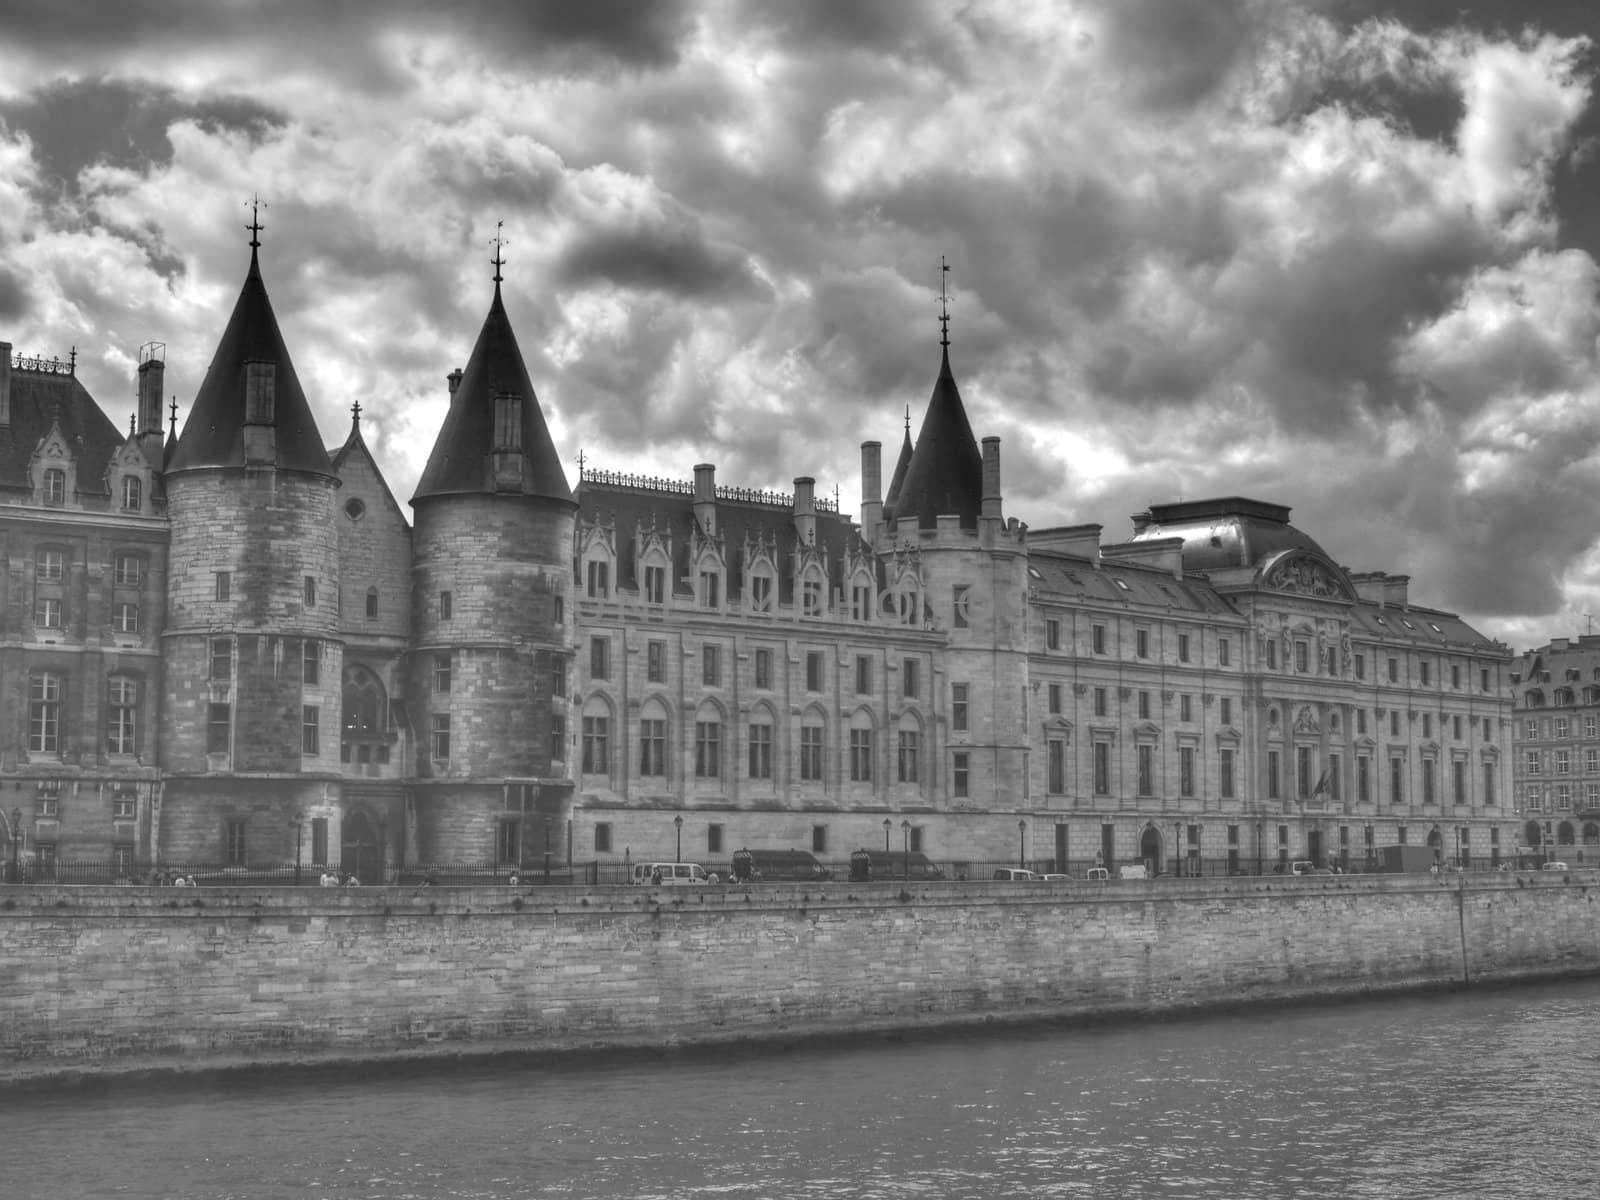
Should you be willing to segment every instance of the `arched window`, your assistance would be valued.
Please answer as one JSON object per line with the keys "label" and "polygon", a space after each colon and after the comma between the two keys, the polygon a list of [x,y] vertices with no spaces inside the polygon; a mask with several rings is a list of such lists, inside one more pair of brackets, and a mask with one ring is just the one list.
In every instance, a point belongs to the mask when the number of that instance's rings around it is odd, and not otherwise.
{"label": "arched window", "polygon": [[1525,844],[1531,847],[1542,845],[1543,840],[1543,832],[1540,823],[1534,819],[1525,823],[1523,834]]}
{"label": "arched window", "polygon": [[386,689],[376,675],[368,668],[359,664],[351,664],[344,668],[342,679],[341,762],[386,763],[389,759],[391,740],[389,729]]}
{"label": "arched window", "polygon": [[651,698],[641,709],[639,732],[639,775],[649,779],[663,777],[667,774],[669,714],[665,705],[659,699]]}
{"label": "arched window", "polygon": [[141,480],[135,476],[124,476],[122,490],[122,509],[136,512],[141,506],[142,494],[142,487]]}
{"label": "arched window", "polygon": [[897,731],[896,764],[896,775],[898,782],[913,784],[921,782],[922,738],[921,725],[914,714],[907,713],[900,718]]}
{"label": "arched window", "polygon": [[849,769],[849,779],[853,782],[870,783],[874,780],[875,742],[875,730],[871,716],[866,710],[857,710],[850,722]]}
{"label": "arched window", "polygon": [[1600,824],[1593,822],[1586,822],[1583,827],[1582,834],[1584,844],[1589,845],[1593,845],[1600,842]]}
{"label": "arched window", "polygon": [[1557,840],[1559,845],[1573,845],[1575,841],[1575,830],[1571,821],[1562,821],[1559,825],[1557,831]]}
{"label": "arched window", "polygon": [[825,726],[822,714],[817,709],[808,709],[802,717],[800,731],[800,779],[804,782],[820,783],[824,780]]}
{"label": "arched window", "polygon": [[1545,706],[1545,698],[1542,691],[1538,689],[1531,689],[1525,693],[1524,700],[1525,707],[1530,708],[1539,708]]}
{"label": "arched window", "polygon": [[722,749],[722,724],[720,711],[715,705],[707,703],[696,713],[695,726],[695,778],[705,780],[719,779],[721,775]]}
{"label": "arched window", "polygon": [[603,696],[592,696],[585,704],[582,713],[582,773],[594,775],[610,775],[611,709]]}
{"label": "arched window", "polygon": [[753,781],[770,782],[774,776],[774,736],[775,722],[771,708],[762,703],[751,712],[747,732],[747,760],[748,778]]}

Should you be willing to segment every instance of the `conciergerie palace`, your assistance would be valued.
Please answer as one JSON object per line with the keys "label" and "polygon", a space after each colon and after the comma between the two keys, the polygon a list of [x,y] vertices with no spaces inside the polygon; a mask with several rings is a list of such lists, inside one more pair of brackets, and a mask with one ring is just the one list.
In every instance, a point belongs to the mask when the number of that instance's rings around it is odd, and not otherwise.
{"label": "conciergerie palace", "polygon": [[495,281],[466,366],[448,373],[449,404],[414,495],[401,505],[362,439],[359,405],[341,442],[325,443],[273,313],[254,240],[242,288],[181,430],[163,409],[163,348],[152,342],[139,355],[136,414],[126,435],[77,381],[72,363],[19,357],[0,344],[0,847],[39,865],[98,859],[129,875],[165,865],[265,868],[341,862],[372,882],[404,866],[555,861],[562,866],[675,856],[718,865],[740,846],[808,849],[827,862],[885,843],[948,863],[1022,860],[1059,870],[1145,859],[1162,871],[1253,871],[1300,859],[1360,869],[1376,845],[1429,844],[1474,866],[1513,857],[1523,824],[1510,800],[1512,653],[1450,613],[1412,602],[1406,575],[1346,570],[1272,502],[1234,497],[1150,505],[1124,540],[1104,540],[1098,523],[1031,529],[1005,514],[1000,439],[973,436],[944,336],[919,430],[886,459],[877,441],[861,446],[861,512],[850,518],[798,477],[789,496],[727,485],[707,463],[669,480],[580,469],[575,489],[557,455]]}

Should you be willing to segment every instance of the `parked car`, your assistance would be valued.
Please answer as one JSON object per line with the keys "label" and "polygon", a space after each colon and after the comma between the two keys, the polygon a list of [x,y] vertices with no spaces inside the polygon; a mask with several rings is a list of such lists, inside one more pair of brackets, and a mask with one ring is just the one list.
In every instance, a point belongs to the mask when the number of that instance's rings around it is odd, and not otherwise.
{"label": "parked car", "polygon": [[658,863],[635,863],[631,881],[638,885],[669,886],[704,885],[710,881],[703,867],[693,863]]}
{"label": "parked car", "polygon": [[1551,861],[1544,864],[1541,868],[1542,871],[1553,872],[1565,872],[1569,871],[1569,865],[1563,861]]}
{"label": "parked car", "polygon": [[994,871],[993,876],[994,880],[1013,881],[1035,881],[1040,877],[1030,870],[1015,868],[1001,868]]}
{"label": "parked car", "polygon": [[1332,874],[1331,869],[1324,867],[1318,868],[1315,863],[1309,860],[1299,860],[1291,864],[1290,873],[1297,876],[1320,875]]}
{"label": "parked car", "polygon": [[1045,873],[1038,876],[1041,881],[1048,882],[1062,882],[1071,880],[1071,875],[1064,873]]}
{"label": "parked car", "polygon": [[1087,870],[1085,876],[1086,880],[1090,881],[1107,882],[1110,878],[1110,874],[1108,869],[1104,867],[1094,867]]}

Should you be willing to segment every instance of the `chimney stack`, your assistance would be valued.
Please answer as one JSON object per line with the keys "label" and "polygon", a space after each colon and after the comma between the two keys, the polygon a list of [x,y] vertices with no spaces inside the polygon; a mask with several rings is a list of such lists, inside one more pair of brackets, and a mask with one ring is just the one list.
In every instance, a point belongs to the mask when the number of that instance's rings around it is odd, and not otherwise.
{"label": "chimney stack", "polygon": [[802,544],[809,546],[815,544],[816,526],[814,491],[814,477],[797,477],[794,481],[794,509],[796,529]]}
{"label": "chimney stack", "polygon": [[12,345],[8,342],[0,341],[0,428],[9,427],[12,360]]}
{"label": "chimney stack", "polygon": [[693,506],[696,519],[706,537],[714,536],[716,532],[716,501],[715,468],[713,464],[701,463],[694,466],[694,495]]}
{"label": "chimney stack", "polygon": [[861,467],[862,489],[861,523],[864,535],[869,544],[875,543],[875,530],[882,520],[883,506],[881,495],[881,443],[877,441],[866,441],[861,444]]}
{"label": "chimney stack", "polygon": [[463,375],[462,369],[458,368],[449,373],[447,380],[449,395],[452,400],[455,396]]}
{"label": "chimney stack", "polygon": [[982,476],[981,515],[998,519],[1002,517],[1000,454],[1000,439],[994,435],[982,439]]}
{"label": "chimney stack", "polygon": [[139,364],[137,369],[138,381],[137,385],[138,401],[137,430],[139,434],[160,434],[162,430],[162,405],[164,393],[164,343],[151,341],[141,347]]}

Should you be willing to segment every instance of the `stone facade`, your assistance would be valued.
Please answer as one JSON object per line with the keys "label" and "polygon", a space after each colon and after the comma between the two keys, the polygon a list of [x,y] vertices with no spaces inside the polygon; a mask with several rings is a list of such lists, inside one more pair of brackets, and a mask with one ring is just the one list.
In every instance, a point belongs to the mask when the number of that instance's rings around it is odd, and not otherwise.
{"label": "stone facade", "polygon": [[1266,873],[1300,859],[1361,870],[1389,843],[1433,844],[1440,858],[1496,866],[1525,833],[1510,790],[1510,653],[1448,612],[1412,603],[1405,575],[1350,573],[1271,503],[1235,498],[1151,506],[1121,543],[1089,524],[1032,530],[1004,513],[999,439],[973,437],[945,349],[919,437],[909,435],[886,494],[878,442],[863,445],[859,518],[840,513],[801,475],[788,496],[719,485],[711,463],[679,482],[585,469],[570,492],[497,292],[466,368],[449,376],[451,406],[407,518],[362,439],[358,407],[342,447],[321,445],[252,257],[251,274],[182,434],[162,442],[159,355],[142,354],[135,428],[122,436],[64,366],[0,356],[0,789],[6,842],[44,870],[52,858],[105,858],[118,874],[191,862],[236,869],[359,863],[367,876],[425,864],[603,866],[682,855],[721,869],[737,847],[802,848],[841,865],[857,847],[923,851],[959,874],[1004,861],[1072,872],[1139,861],[1162,873]]}
{"label": "stone facade", "polygon": [[1600,862],[1600,635],[1588,634],[1573,638],[1559,638],[1520,657],[1512,668],[1511,681],[1514,707],[1512,747],[1515,809],[1520,817],[1518,854],[1528,861],[1562,860],[1577,864]]}

